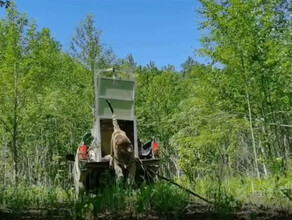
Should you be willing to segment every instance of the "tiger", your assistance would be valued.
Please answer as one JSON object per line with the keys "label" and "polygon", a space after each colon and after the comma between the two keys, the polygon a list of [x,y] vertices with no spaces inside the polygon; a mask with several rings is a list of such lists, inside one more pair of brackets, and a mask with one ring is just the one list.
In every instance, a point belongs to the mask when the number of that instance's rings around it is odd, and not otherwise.
{"label": "tiger", "polygon": [[131,184],[135,183],[136,168],[136,164],[134,154],[134,149],[132,144],[130,140],[124,131],[120,129],[117,119],[111,104],[108,100],[106,100],[111,110],[112,114],[113,132],[111,138],[111,153],[110,166],[114,168],[115,174],[118,181],[123,180],[129,180]]}

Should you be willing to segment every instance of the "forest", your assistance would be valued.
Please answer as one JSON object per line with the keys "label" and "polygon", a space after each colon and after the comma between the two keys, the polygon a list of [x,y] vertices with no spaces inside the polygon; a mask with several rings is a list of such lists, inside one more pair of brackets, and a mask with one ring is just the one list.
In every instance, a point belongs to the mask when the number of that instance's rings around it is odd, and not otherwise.
{"label": "forest", "polygon": [[[210,219],[238,219],[241,212],[248,219],[285,219],[292,216],[292,79],[292,0],[200,0],[200,29],[204,34],[201,39],[202,47],[196,54],[208,58],[208,63],[200,63],[190,56],[182,65],[182,70],[177,72],[171,64],[159,69],[152,60],[147,66],[137,65],[131,54],[124,58],[117,57],[112,49],[101,42],[101,32],[93,15],[88,15],[76,28],[69,52],[64,50],[48,28],[42,28],[25,13],[19,12],[15,4],[11,3],[8,8],[0,7],[7,14],[0,21],[0,218],[36,216],[49,219],[74,217],[83,219],[112,218],[146,219],[149,215],[186,220],[188,214],[194,218],[206,212]],[[85,195],[82,200],[75,201],[71,165],[65,159],[66,154],[75,152],[84,133],[92,128],[94,120],[94,97],[93,74],[99,69],[113,67],[125,72],[131,70],[137,83],[136,110],[139,137],[145,141],[154,136],[159,141],[161,153],[160,174],[211,201],[210,205],[163,180],[134,189],[112,185],[96,195]],[[0,6],[4,6],[5,1],[0,1]]]}

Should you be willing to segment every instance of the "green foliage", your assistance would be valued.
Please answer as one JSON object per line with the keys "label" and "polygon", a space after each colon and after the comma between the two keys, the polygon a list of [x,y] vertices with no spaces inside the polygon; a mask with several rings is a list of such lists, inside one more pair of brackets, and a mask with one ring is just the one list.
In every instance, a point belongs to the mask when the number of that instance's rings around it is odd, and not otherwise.
{"label": "green foliage", "polygon": [[118,213],[122,211],[133,211],[133,206],[129,203],[131,203],[130,198],[132,195],[132,190],[127,186],[121,185],[110,184],[104,188],[102,192],[95,195],[88,194],[88,195],[84,194],[82,200],[78,201],[76,205],[76,210],[81,216],[90,213],[95,215],[98,213],[106,212],[113,213]]}
{"label": "green foliage", "polygon": [[140,212],[151,211],[151,210],[155,211],[159,213],[169,213],[174,212],[178,214],[185,208],[188,203],[189,199],[189,195],[184,192],[180,190],[175,186],[165,182],[158,182],[152,185],[144,186],[139,192],[137,196],[138,197],[137,202],[137,211]]}
{"label": "green foliage", "polygon": [[6,9],[10,6],[11,2],[12,1],[7,0],[3,1],[5,0],[0,0],[0,7],[5,7]]}
{"label": "green foliage", "polygon": [[[161,158],[161,170],[164,175],[177,176],[181,182],[190,181],[189,185],[198,193],[215,201],[218,213],[226,213],[246,202],[255,203],[259,201],[270,206],[277,203],[286,207],[291,206],[291,159],[292,87],[291,2],[287,0],[255,1],[231,0],[200,0],[202,20],[201,27],[207,34],[201,39],[203,47],[199,52],[211,60],[211,65],[202,65],[189,58],[183,65],[182,73],[177,73],[172,65],[168,65],[159,70],[152,61],[145,67],[137,66],[132,55],[117,61],[112,50],[105,47],[100,40],[101,32],[95,25],[94,17],[90,15],[77,26],[75,35],[72,40],[72,55],[63,52],[60,43],[53,38],[49,29],[45,28],[40,30],[35,22],[30,21],[25,14],[19,13],[13,4],[7,11],[7,16],[0,20],[0,177],[1,185],[0,200],[2,207],[19,210],[23,208],[48,206],[57,207],[59,203],[73,204],[72,190],[61,190],[70,188],[70,167],[64,160],[65,153],[74,152],[85,131],[90,129],[94,120],[93,111],[94,94],[93,89],[93,74],[98,69],[113,66],[122,70],[118,77],[134,77],[137,83],[136,111],[138,123],[139,137],[144,143],[154,137],[160,142]],[[140,213],[152,210],[165,213],[171,212],[180,213],[189,201],[188,195],[165,183],[159,182],[139,189],[132,189],[126,186],[109,185],[103,192],[96,195],[86,195],[72,207],[72,213],[93,217],[102,212],[119,212]],[[6,187],[12,184],[20,187]]]}
{"label": "green foliage", "polygon": [[[243,1],[239,0],[225,1],[201,0],[202,6],[200,12],[203,18],[200,27],[207,33],[201,40],[204,47],[199,51],[202,55],[210,57],[212,62],[210,66],[201,66],[188,61],[191,65],[186,67],[184,71],[184,81],[188,84],[191,94],[180,102],[179,109],[173,116],[178,131],[172,136],[171,143],[179,149],[179,158],[180,165],[185,174],[192,180],[206,175],[217,176],[231,176],[237,173],[248,175],[266,176],[278,171],[284,172],[288,169],[288,165],[291,140],[287,137],[291,135],[291,104],[288,97],[291,97],[291,86],[287,84],[287,79],[291,78],[291,71],[286,69],[286,66],[291,64],[291,56],[283,55],[283,49],[290,55],[292,46],[287,44],[290,38],[287,34],[291,28],[291,21],[289,13],[291,6],[288,1]],[[283,159],[280,164],[277,159],[280,155]]]}
{"label": "green foliage", "polygon": [[0,203],[1,209],[6,210],[6,209],[15,211],[13,212],[18,212],[22,210],[28,210],[33,208],[37,209],[38,207],[39,209],[47,207],[56,208],[62,203],[68,203],[72,201],[74,197],[74,192],[71,190],[66,191],[61,188],[56,187],[52,188],[43,187],[31,186],[20,185],[19,187],[2,187],[0,194]]}
{"label": "green foliage", "polygon": [[212,198],[212,199],[214,202],[215,207],[216,211],[219,214],[224,216],[233,211],[239,206],[241,205],[240,202],[241,201],[236,201],[235,197],[223,186],[222,185],[222,184],[219,180],[218,186],[217,184],[208,189],[206,194],[208,198]]}
{"label": "green foliage", "polygon": [[83,65],[89,69],[92,75],[98,68],[102,68],[107,67],[112,64],[115,59],[112,49],[106,49],[102,44],[100,39],[101,35],[101,30],[97,29],[95,25],[95,19],[93,15],[89,14],[76,28],[75,34],[72,40],[71,44],[71,48],[73,56],[77,58]]}
{"label": "green foliage", "polygon": [[134,189],[122,184],[110,184],[103,190],[96,195],[84,195],[82,199],[78,201],[75,207],[78,216],[96,216],[100,213],[107,213],[113,216],[120,214],[118,213],[127,214],[131,213],[134,214],[145,213],[153,211],[162,214],[178,214],[182,213],[187,204],[189,199],[188,195],[178,189],[174,186],[164,182],[158,182],[151,185],[147,185],[143,186],[139,189]]}
{"label": "green foliage", "polygon": [[177,157],[177,148],[172,146],[170,143],[170,139],[177,131],[177,127],[173,120],[173,114],[179,111],[177,107],[182,99],[187,96],[187,91],[183,81],[182,75],[178,74],[178,73],[167,70],[162,71],[157,69],[153,63],[147,67],[139,67],[136,72],[135,76],[137,83],[136,111],[138,122],[138,130],[140,139],[145,142],[155,137],[159,142],[163,162],[162,165],[162,169],[166,175],[171,175],[178,170],[176,163]]}
{"label": "green foliage", "polygon": [[[292,205],[292,204],[287,194],[291,189],[291,174],[289,171],[286,176],[272,176],[268,178],[261,178],[263,179],[240,176],[231,177],[222,179],[209,177],[202,178],[193,182],[189,182],[188,187],[192,188],[198,194],[205,197],[214,202],[216,211],[221,215],[222,215],[239,210],[246,205],[261,206],[280,209],[289,209]],[[184,186],[189,181],[183,181]]]}
{"label": "green foliage", "polygon": [[239,154],[238,143],[240,138],[247,131],[247,124],[246,120],[242,119],[239,113],[228,112],[224,105],[224,101],[215,96],[220,92],[220,84],[221,78],[217,76],[217,72],[210,69],[211,68],[197,66],[192,68],[187,79],[191,82],[195,80],[196,84],[191,86],[192,95],[180,103],[178,113],[174,115],[174,120],[180,131],[172,136],[172,144],[179,147],[180,159],[180,165],[185,174],[190,178],[201,176],[206,174],[213,175],[224,172],[224,168],[230,168],[235,164],[238,159],[237,154]]}
{"label": "green foliage", "polygon": [[[13,177],[16,184],[20,181],[25,183],[50,185],[54,183],[65,186],[69,184],[64,180],[71,174],[64,160],[64,155],[68,152],[74,152],[84,131],[91,127],[92,117],[93,96],[92,77],[87,74],[87,69],[68,55],[61,52],[60,44],[52,38],[49,30],[45,28],[38,32],[36,24],[29,21],[25,15],[19,13],[14,7],[8,10],[7,17],[0,21],[1,50],[0,79],[0,143],[3,150],[8,148],[10,152],[6,156],[12,157],[14,168],[0,163],[6,169],[3,178],[3,184],[10,182]],[[7,174],[14,172],[14,176]]]}

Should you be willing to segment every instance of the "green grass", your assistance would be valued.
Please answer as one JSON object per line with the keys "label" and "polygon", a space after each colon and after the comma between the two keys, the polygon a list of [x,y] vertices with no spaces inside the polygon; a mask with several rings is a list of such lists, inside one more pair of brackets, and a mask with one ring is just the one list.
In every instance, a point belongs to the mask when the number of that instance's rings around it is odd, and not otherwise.
{"label": "green grass", "polygon": [[121,184],[119,185],[111,185],[105,188],[102,193],[95,195],[85,195],[76,205],[77,212],[83,216],[89,213],[96,215],[99,213],[110,213],[114,214],[127,213],[132,213],[136,214],[153,211],[157,213],[165,214],[169,213],[178,214],[185,208],[189,201],[189,196],[184,192],[180,190],[174,186],[164,182],[157,182],[150,185],[144,185],[139,188],[134,189],[126,185]]}
{"label": "green grass", "polygon": [[50,188],[35,186],[21,186],[17,187],[0,187],[0,206],[2,209],[19,210],[27,209],[31,208],[35,208],[54,207],[62,204],[71,202],[74,197],[74,193],[73,190],[65,190],[58,187],[54,188]]}
{"label": "green grass", "polygon": [[74,194],[73,190],[65,190],[59,187],[53,188],[54,187],[49,188],[37,186],[21,186],[17,187],[0,187],[0,219],[2,214],[10,216],[9,218],[18,219],[23,218],[32,218],[41,219],[43,218],[56,219],[56,217],[69,217],[73,216],[75,212],[70,208],[73,207],[73,202]]}
{"label": "green grass", "polygon": [[[186,180],[179,180],[183,185],[191,189],[202,196],[212,201],[216,204],[218,209],[224,209],[218,211],[233,211],[245,204],[253,204],[257,206],[264,206],[288,210],[292,208],[292,198],[288,192],[292,192],[292,174],[291,172],[284,176],[272,176],[265,178],[258,178],[244,177],[240,176],[231,178],[226,178],[219,180],[216,178],[205,178],[197,180],[191,183],[186,183]],[[199,202],[198,198],[192,197],[193,201]]]}
{"label": "green grass", "polygon": [[137,200],[138,198],[136,207],[138,212],[143,212],[153,210],[160,213],[175,212],[175,213],[179,212],[186,207],[189,201],[189,195],[175,186],[165,182],[158,182],[152,185],[145,186],[140,190],[138,191]]}
{"label": "green grass", "polygon": [[[159,181],[152,184],[143,185],[138,188],[131,188],[130,186],[122,184],[116,184],[113,180],[114,184],[110,184],[97,194],[86,193],[76,202],[73,189],[65,190],[59,187],[49,188],[34,186],[4,187],[0,187],[0,210],[10,210],[16,213],[19,213],[24,210],[38,209],[57,210],[61,207],[68,212],[71,217],[80,218],[85,216],[94,218],[101,213],[105,213],[112,216],[118,215],[131,214],[139,215],[145,213],[154,212],[162,216],[174,215],[179,216],[183,213],[185,208],[190,202],[203,203],[202,201],[180,189],[176,186],[164,181]],[[287,173],[287,176],[275,176],[267,178],[260,178],[240,177],[227,179],[209,178],[200,179],[193,182],[189,183],[183,178],[177,180],[178,183],[211,201],[213,201],[215,210],[218,214],[224,216],[224,214],[237,211],[245,204],[276,208],[286,210],[292,210],[292,173]]]}
{"label": "green grass", "polygon": [[110,184],[97,194],[85,193],[81,196],[79,200],[75,201],[74,197],[74,193],[72,189],[66,190],[59,188],[47,188],[34,186],[30,187],[26,186],[12,187],[5,187],[0,190],[0,211],[10,210],[17,214],[25,210],[36,210],[40,209],[55,210],[60,208],[67,209],[71,216],[79,218],[86,216],[95,216],[101,213],[107,213],[113,215],[128,213],[129,214],[135,214],[151,212],[155,212],[161,214],[166,214],[170,213],[179,215],[189,202],[189,195],[176,187],[165,182],[157,182],[149,185],[145,184],[138,188],[131,188],[130,186],[123,184]]}

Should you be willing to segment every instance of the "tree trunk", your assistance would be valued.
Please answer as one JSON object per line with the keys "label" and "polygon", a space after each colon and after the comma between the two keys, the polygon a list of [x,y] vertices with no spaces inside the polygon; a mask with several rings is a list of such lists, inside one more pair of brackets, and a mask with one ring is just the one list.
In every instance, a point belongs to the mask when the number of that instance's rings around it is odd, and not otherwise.
{"label": "tree trunk", "polygon": [[16,66],[16,64],[15,63],[14,68],[15,85],[14,98],[13,121],[12,140],[13,162],[14,160],[14,180],[17,187],[18,185],[18,154],[17,150],[18,140],[18,74]]}
{"label": "tree trunk", "polygon": [[258,165],[257,158],[258,160],[257,156],[256,145],[255,140],[253,127],[252,122],[252,118],[250,102],[249,94],[246,88],[246,96],[248,107],[249,120],[249,124],[252,140],[252,144],[254,157],[255,163],[255,168],[258,179],[260,176]]}

